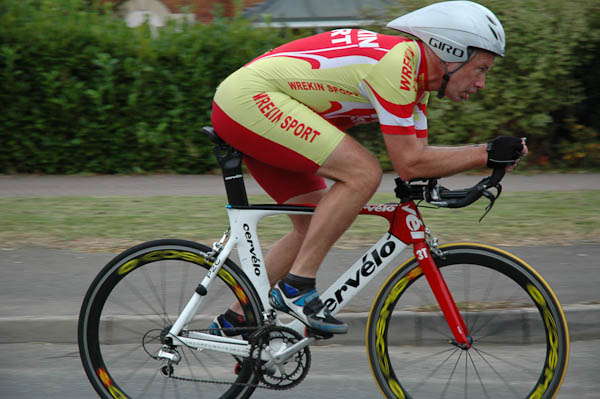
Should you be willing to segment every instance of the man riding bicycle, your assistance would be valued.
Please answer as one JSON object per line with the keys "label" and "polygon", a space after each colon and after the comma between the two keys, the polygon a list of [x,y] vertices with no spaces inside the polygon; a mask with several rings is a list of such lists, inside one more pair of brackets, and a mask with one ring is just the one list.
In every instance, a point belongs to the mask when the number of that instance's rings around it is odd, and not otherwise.
{"label": "man riding bicycle", "polygon": [[[330,315],[315,289],[316,274],[327,252],[350,225],[379,186],[382,174],[378,161],[368,150],[343,131],[348,128],[363,123],[378,121],[395,172],[404,180],[420,177],[442,177],[484,166],[512,170],[527,151],[524,141],[515,137],[499,137],[488,144],[457,147],[428,146],[426,109],[430,91],[437,91],[439,97],[461,102],[484,87],[486,75],[497,56],[504,56],[505,34],[501,23],[489,9],[470,1],[450,1],[434,4],[399,17],[388,24],[390,28],[411,34],[420,40],[414,40],[357,29],[338,29],[291,42],[265,53],[229,76],[217,89],[213,104],[212,123],[221,138],[245,154],[244,161],[251,174],[277,203],[317,203],[313,216],[291,215],[293,230],[277,242],[264,258],[273,288],[270,298],[273,306],[294,316],[313,329],[326,333],[347,333],[347,324]],[[226,313],[219,315],[211,325],[213,334],[222,334],[228,328],[245,326],[239,304],[235,304]],[[335,183],[327,190],[324,178],[332,179]]]}

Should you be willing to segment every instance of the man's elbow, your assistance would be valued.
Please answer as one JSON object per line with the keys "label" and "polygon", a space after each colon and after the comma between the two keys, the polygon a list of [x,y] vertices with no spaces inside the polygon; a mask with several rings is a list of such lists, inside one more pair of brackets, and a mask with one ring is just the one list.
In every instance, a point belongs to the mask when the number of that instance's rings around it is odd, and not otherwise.
{"label": "man's elbow", "polygon": [[394,170],[402,180],[407,181],[420,177],[417,169],[415,164],[411,162],[407,162],[405,160],[401,162],[394,162],[393,164]]}

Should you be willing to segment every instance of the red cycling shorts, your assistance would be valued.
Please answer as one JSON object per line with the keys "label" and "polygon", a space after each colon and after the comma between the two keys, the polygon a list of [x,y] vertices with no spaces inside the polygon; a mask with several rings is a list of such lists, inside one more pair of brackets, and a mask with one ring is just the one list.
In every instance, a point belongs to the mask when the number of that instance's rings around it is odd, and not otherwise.
{"label": "red cycling shorts", "polygon": [[339,144],[345,134],[317,113],[288,95],[270,86],[268,82],[257,78],[253,72],[242,68],[224,81],[217,90],[212,111],[212,124],[219,136],[229,144],[244,153],[244,163],[252,175],[263,189],[278,203],[284,203],[293,197],[326,188],[324,178],[315,175],[317,170]]}

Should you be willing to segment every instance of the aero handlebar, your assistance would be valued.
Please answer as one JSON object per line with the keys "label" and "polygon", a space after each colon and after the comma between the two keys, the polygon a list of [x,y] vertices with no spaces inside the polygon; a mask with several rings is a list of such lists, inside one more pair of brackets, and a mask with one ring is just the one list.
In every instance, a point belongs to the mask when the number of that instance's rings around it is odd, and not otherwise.
{"label": "aero handlebar", "polygon": [[[396,180],[396,187],[395,192],[397,197],[403,202],[414,200],[423,200],[438,207],[457,208],[468,206],[483,196],[491,201],[487,211],[492,207],[495,200],[501,193],[501,187],[500,183],[505,173],[505,168],[494,169],[491,176],[486,177],[470,188],[453,190],[448,189],[438,184],[437,178],[421,179],[416,179],[425,182],[420,184],[410,181],[408,184],[398,177]],[[487,190],[490,188],[496,188],[498,193],[494,194]]]}

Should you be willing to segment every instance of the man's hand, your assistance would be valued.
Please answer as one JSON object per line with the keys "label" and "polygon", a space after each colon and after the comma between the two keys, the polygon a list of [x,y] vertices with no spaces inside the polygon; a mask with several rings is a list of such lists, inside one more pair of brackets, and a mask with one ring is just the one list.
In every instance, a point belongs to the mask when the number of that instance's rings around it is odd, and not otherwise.
{"label": "man's hand", "polygon": [[489,142],[487,147],[488,157],[487,166],[491,168],[506,168],[506,170],[510,172],[516,168],[521,157],[527,154],[528,150],[524,138],[521,138],[509,136],[500,136]]}

